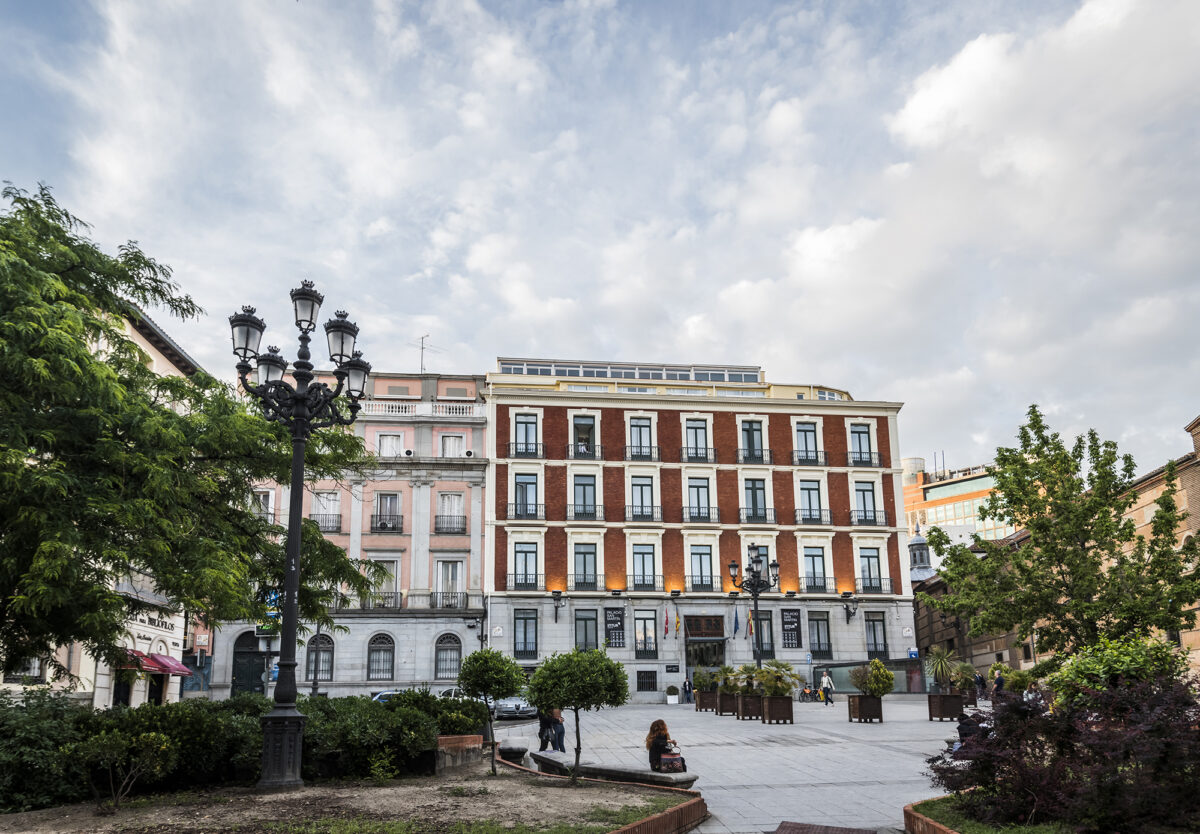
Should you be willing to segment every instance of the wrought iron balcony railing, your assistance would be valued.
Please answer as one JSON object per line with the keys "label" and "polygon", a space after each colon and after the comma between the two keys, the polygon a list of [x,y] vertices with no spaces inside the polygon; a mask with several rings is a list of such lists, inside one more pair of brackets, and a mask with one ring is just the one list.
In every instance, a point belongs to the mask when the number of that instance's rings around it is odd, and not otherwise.
{"label": "wrought iron balcony railing", "polygon": [[811,450],[793,450],[792,459],[793,465],[800,466],[823,466],[827,465],[827,456],[825,451]]}
{"label": "wrought iron balcony railing", "polygon": [[715,577],[711,574],[703,575],[688,575],[685,579],[688,590],[695,592],[713,592],[722,590],[721,581],[719,577]]}
{"label": "wrought iron balcony railing", "polygon": [[663,591],[664,579],[662,575],[651,575],[631,574],[627,576],[627,588],[631,591]]}
{"label": "wrought iron balcony railing", "polygon": [[827,525],[831,524],[830,510],[821,509],[803,508],[795,510],[795,523],[799,525]]}
{"label": "wrought iron balcony railing", "polygon": [[595,650],[599,648],[598,642],[594,640],[581,640],[583,641],[576,640],[576,648],[585,651]]}
{"label": "wrought iron balcony railing", "polygon": [[775,508],[746,508],[744,507],[740,509],[739,520],[743,523],[772,524],[776,523]]}
{"label": "wrought iron balcony railing", "polygon": [[516,642],[514,645],[514,657],[517,659],[536,659],[538,655],[538,651],[536,642],[532,643],[526,642]]}
{"label": "wrought iron balcony railing", "polygon": [[774,645],[764,644],[760,650],[755,647],[755,652],[761,659],[768,660],[775,658],[775,650]]}
{"label": "wrought iron balcony railing", "polygon": [[403,516],[394,514],[380,514],[378,515],[372,515],[370,520],[371,528],[371,532],[380,533],[403,533]]}
{"label": "wrought iron balcony railing", "polygon": [[635,659],[645,660],[648,659],[658,659],[657,643],[653,640],[637,640],[634,647],[635,653]]}
{"label": "wrought iron balcony railing", "polygon": [[886,577],[859,577],[856,582],[856,592],[862,594],[888,594],[892,593],[892,586],[891,579]]}
{"label": "wrought iron balcony railing", "polygon": [[269,524],[275,524],[275,515],[273,511],[269,510],[254,510],[254,515],[259,519]]}
{"label": "wrought iron balcony railing", "polygon": [[628,445],[624,447],[624,459],[627,461],[658,461],[660,458],[660,448],[656,445]]}
{"label": "wrought iron balcony railing", "polygon": [[341,514],[330,514],[314,513],[310,515],[310,519],[314,521],[322,532],[341,533]]}
{"label": "wrought iron balcony railing", "polygon": [[360,598],[358,602],[358,607],[363,610],[378,609],[399,609],[403,607],[403,596],[401,592],[374,592]]}
{"label": "wrought iron balcony railing", "polygon": [[467,594],[464,592],[433,592],[431,595],[431,607],[437,609],[461,609],[467,607]]}
{"label": "wrought iron balcony railing", "polygon": [[467,530],[467,520],[465,516],[436,515],[434,529],[435,534],[466,534]]}
{"label": "wrought iron balcony railing", "polygon": [[868,660],[873,659],[888,660],[888,649],[886,645],[882,646],[874,646],[868,645],[867,653],[868,657]]}
{"label": "wrought iron balcony railing", "polygon": [[661,506],[638,505],[626,505],[626,521],[635,522],[662,522],[662,510]]}
{"label": "wrought iron balcony railing", "polygon": [[881,462],[880,454],[876,452],[854,451],[850,451],[847,455],[847,466],[872,467],[881,467]]}
{"label": "wrought iron balcony railing", "polygon": [[683,507],[683,521],[686,523],[711,523],[715,524],[720,522],[720,513],[718,507],[707,507],[703,506],[691,507]]}
{"label": "wrought iron balcony railing", "polygon": [[592,460],[603,459],[603,448],[601,444],[578,443],[567,444],[566,450],[566,455],[567,459]]}
{"label": "wrought iron balcony railing", "polygon": [[738,463],[747,464],[771,464],[773,461],[771,450],[758,448],[739,448],[737,452],[737,459]]}
{"label": "wrought iron balcony railing", "polygon": [[804,581],[805,593],[831,593],[835,591],[833,583],[828,580],[823,576],[805,576]]}
{"label": "wrought iron balcony railing", "polygon": [[599,585],[598,578],[595,573],[574,573],[568,575],[568,589],[578,591],[594,591],[598,589]]}
{"label": "wrought iron balcony railing", "polygon": [[858,526],[888,526],[886,511],[881,510],[851,510],[851,524]]}
{"label": "wrought iron balcony railing", "polygon": [[545,516],[545,506],[542,504],[534,504],[519,503],[515,504],[509,504],[507,508],[507,518],[510,520],[543,520]]}
{"label": "wrought iron balcony railing", "polygon": [[684,463],[715,463],[717,462],[715,449],[710,447],[696,447],[686,446],[680,448],[680,461]]}
{"label": "wrought iron balcony railing", "polygon": [[809,649],[814,659],[827,660],[833,657],[832,645],[829,643],[811,643]]}
{"label": "wrought iron balcony railing", "polygon": [[517,573],[513,574],[508,574],[506,586],[508,590],[545,590],[545,586],[544,575],[529,573]]}
{"label": "wrought iron balcony railing", "polygon": [[520,442],[512,442],[508,444],[509,458],[544,458],[544,444],[540,443]]}
{"label": "wrought iron balcony railing", "polygon": [[567,504],[567,521],[603,521],[605,516],[603,504]]}

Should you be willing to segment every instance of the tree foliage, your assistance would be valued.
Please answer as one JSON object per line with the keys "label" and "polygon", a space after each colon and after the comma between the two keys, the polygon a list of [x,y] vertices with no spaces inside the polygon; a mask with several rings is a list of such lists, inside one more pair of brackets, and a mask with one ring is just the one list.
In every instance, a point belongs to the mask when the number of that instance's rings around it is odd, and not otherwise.
{"label": "tree foliage", "polygon": [[989,468],[996,488],[980,509],[980,518],[997,520],[1025,531],[1016,543],[975,539],[974,549],[954,544],[939,527],[929,530],[929,546],[944,560],[939,572],[947,584],[947,594],[935,597],[921,592],[920,599],[934,608],[969,621],[971,636],[1015,630],[1021,641],[1036,634],[1036,651],[1065,657],[1102,639],[1190,628],[1195,622],[1194,604],[1200,597],[1197,548],[1194,542],[1179,546],[1177,532],[1185,517],[1175,502],[1176,487],[1174,463],[1165,466],[1165,490],[1158,500],[1149,539],[1138,535],[1133,520],[1125,516],[1138,500],[1132,488],[1135,461],[1091,430],[1068,446],[1059,434],[1050,430],[1037,406],[1031,406],[1014,448],[997,448],[995,465]]}
{"label": "tree foliage", "polygon": [[571,709],[574,715],[576,742],[574,767],[572,771],[572,782],[576,779],[581,754],[580,711],[621,706],[628,700],[628,680],[623,666],[610,658],[600,649],[584,650],[578,648],[567,654],[555,654],[544,662],[532,675],[527,688],[530,701],[540,709]]}
{"label": "tree foliage", "polygon": [[[492,726],[492,708],[497,700],[519,694],[525,683],[525,677],[515,660],[493,649],[480,649],[471,653],[462,663],[458,677],[459,686],[468,697],[482,699],[488,708],[488,723],[489,738],[494,738]],[[491,772],[496,776],[495,749],[494,743],[491,747]]]}
{"label": "tree foliage", "polygon": [[[126,334],[126,321],[143,316],[139,307],[158,307],[186,320],[202,312],[191,298],[180,293],[168,270],[129,242],[110,256],[85,237],[86,226],[58,205],[45,186],[33,195],[9,186],[2,192],[9,206],[0,214],[0,401],[0,665],[9,672],[34,657],[47,658],[56,646],[75,641],[113,665],[121,659],[120,643],[133,613],[186,608],[214,624],[233,619],[259,619],[266,613],[270,592],[282,586],[284,563],[283,529],[258,519],[247,502],[254,485],[265,480],[288,481],[292,445],[285,429],[252,412],[228,386],[199,371],[191,377],[154,375],[147,366],[148,358]],[[378,568],[350,560],[306,521],[302,559],[301,618],[332,624],[326,609],[343,587],[365,594]],[[309,441],[308,476],[333,478],[363,461],[362,442],[348,432],[326,431]],[[118,587],[146,581],[157,597],[148,600]]]}
{"label": "tree foliage", "polygon": [[1187,655],[1175,646],[1164,641],[1127,636],[1114,639],[1102,638],[1097,645],[1086,648],[1065,662],[1059,671],[1049,677],[1048,683],[1055,694],[1056,703],[1067,704],[1076,707],[1088,707],[1100,691],[1141,681],[1174,680],[1182,678],[1188,667]]}

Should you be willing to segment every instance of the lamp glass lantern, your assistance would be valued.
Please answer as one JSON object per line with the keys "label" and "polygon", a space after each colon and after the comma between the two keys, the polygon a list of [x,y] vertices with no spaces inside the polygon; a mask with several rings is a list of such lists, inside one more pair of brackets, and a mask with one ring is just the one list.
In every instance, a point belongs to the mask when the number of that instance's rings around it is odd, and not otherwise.
{"label": "lamp glass lantern", "polygon": [[340,367],[354,356],[355,343],[359,330],[356,324],[348,320],[348,314],[344,311],[337,311],[335,318],[326,322],[324,326],[326,333],[331,361]]}
{"label": "lamp glass lantern", "polygon": [[728,566],[729,574],[732,579],[736,579],[738,572],[738,563],[735,561],[731,561]]}
{"label": "lamp glass lantern", "polygon": [[368,375],[371,369],[371,365],[361,358],[361,352],[355,352],[351,358],[341,364],[340,369],[346,372],[346,394],[354,400],[360,399],[365,395]]}
{"label": "lamp glass lantern", "polygon": [[265,322],[255,315],[256,309],[251,306],[243,306],[242,312],[229,316],[233,343],[233,353],[243,361],[247,361],[257,355],[262,336],[265,329]]}
{"label": "lamp glass lantern", "polygon": [[764,560],[760,550],[756,547],[753,551],[750,561],[750,567],[752,572],[756,575],[761,576],[763,571],[763,564]]}
{"label": "lamp glass lantern", "polygon": [[771,562],[769,567],[770,571],[772,584],[778,584],[779,580],[780,565],[777,560]]}
{"label": "lamp glass lantern", "polygon": [[278,352],[278,347],[270,346],[267,353],[259,355],[257,359],[258,378],[260,383],[280,382],[289,364]]}
{"label": "lamp glass lantern", "polygon": [[308,333],[315,329],[321,305],[324,298],[322,294],[315,289],[312,281],[304,280],[299,288],[293,289],[290,293],[293,305],[296,325],[303,333]]}

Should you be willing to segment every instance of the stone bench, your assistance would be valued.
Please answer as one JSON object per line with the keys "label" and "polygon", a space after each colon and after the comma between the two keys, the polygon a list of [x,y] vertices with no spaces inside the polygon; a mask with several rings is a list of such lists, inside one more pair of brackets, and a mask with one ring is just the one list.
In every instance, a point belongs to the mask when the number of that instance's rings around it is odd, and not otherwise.
{"label": "stone bench", "polygon": [[[601,779],[609,781],[647,784],[668,787],[690,789],[698,779],[698,773],[663,773],[650,770],[648,765],[640,767],[601,764],[594,761],[581,759],[579,766],[579,776]],[[531,751],[529,755],[541,771],[561,775],[569,775],[574,763],[574,755],[549,751],[541,752]]]}

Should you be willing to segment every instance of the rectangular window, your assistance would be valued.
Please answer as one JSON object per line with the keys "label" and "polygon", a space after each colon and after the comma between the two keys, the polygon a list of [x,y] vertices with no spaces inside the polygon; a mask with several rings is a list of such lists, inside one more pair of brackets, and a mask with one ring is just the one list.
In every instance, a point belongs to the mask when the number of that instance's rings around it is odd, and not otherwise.
{"label": "rectangular window", "polygon": [[708,545],[692,545],[690,549],[691,570],[690,577],[690,591],[707,591],[720,590],[715,588],[712,570],[712,548]]}
{"label": "rectangular window", "polygon": [[809,637],[810,649],[815,659],[829,659],[833,656],[830,638],[828,615],[823,613],[810,613],[808,618],[809,626]]}
{"label": "rectangular window", "polygon": [[642,692],[658,692],[657,677],[657,671],[637,671],[636,676],[636,681],[637,691]]}
{"label": "rectangular window", "polygon": [[869,658],[878,657],[886,660],[888,651],[884,618],[884,614],[880,612],[866,613],[865,623],[866,629],[867,649]]}
{"label": "rectangular window", "polygon": [[852,424],[850,428],[851,436],[851,465],[872,465],[872,454],[869,426],[864,424]]}
{"label": "rectangular window", "polygon": [[653,477],[636,476],[631,478],[630,498],[631,504],[631,520],[654,520]]}
{"label": "rectangular window", "polygon": [[438,516],[447,521],[449,526],[456,527],[460,523],[465,524],[465,499],[463,493],[440,493],[438,497]]}
{"label": "rectangular window", "polygon": [[860,551],[860,578],[863,593],[883,593],[879,548],[862,547]]}
{"label": "rectangular window", "polygon": [[529,473],[519,473],[514,476],[514,500],[517,518],[537,518],[536,513],[538,502],[538,475]]}
{"label": "rectangular window", "polygon": [[519,542],[514,544],[514,589],[538,589],[538,545],[533,542]]}
{"label": "rectangular window", "polygon": [[741,433],[742,437],[742,462],[751,463],[764,463],[764,452],[762,432],[762,422],[755,420],[742,421]]}
{"label": "rectangular window", "polygon": [[598,648],[598,616],[596,610],[576,611],[575,616],[575,642],[576,648],[587,650]]}
{"label": "rectangular window", "polygon": [[391,434],[380,434],[376,436],[376,445],[377,455],[382,458],[389,458],[402,457],[404,453],[404,437],[403,433],[393,433]]}
{"label": "rectangular window", "polygon": [[875,497],[874,484],[870,482],[855,482],[855,502],[859,523],[875,523]]}
{"label": "rectangular window", "polygon": [[589,415],[577,415],[572,418],[573,438],[572,457],[590,459],[596,457],[595,417]]}
{"label": "rectangular window", "polygon": [[818,524],[823,523],[819,481],[799,481],[800,517],[799,523],[806,524]]}
{"label": "rectangular window", "polygon": [[756,650],[760,645],[763,653],[763,659],[770,659],[774,657],[773,623],[772,615],[769,613],[760,612],[757,622],[758,633],[753,638]]}
{"label": "rectangular window", "polygon": [[688,519],[699,521],[716,520],[711,518],[710,501],[709,478],[688,478]]}
{"label": "rectangular window", "polygon": [[579,590],[595,590],[597,586],[597,550],[595,544],[576,543],[574,547],[574,589]]}
{"label": "rectangular window", "polygon": [[765,479],[746,479],[744,483],[744,509],[745,521],[762,523],[772,521],[768,516],[765,483]]}
{"label": "rectangular window", "polygon": [[648,660],[648,656],[656,656],[656,631],[657,619],[655,613],[651,611],[636,611],[635,616],[635,657]]}
{"label": "rectangular window", "polygon": [[441,435],[441,457],[462,457],[465,451],[464,440],[464,436],[460,435]]}
{"label": "rectangular window", "polygon": [[574,511],[573,518],[578,519],[594,519],[597,513],[596,504],[596,479],[594,475],[575,475],[573,484],[574,494]]}
{"label": "rectangular window", "polygon": [[707,421],[700,419],[687,419],[686,424],[686,448],[685,457],[690,462],[708,462],[708,450],[709,446]]}
{"label": "rectangular window", "polygon": [[251,506],[252,510],[257,517],[268,523],[274,523],[274,517],[272,503],[272,493],[268,490],[258,490],[253,493]]}
{"label": "rectangular window", "polygon": [[316,522],[321,532],[332,532],[336,533],[341,531],[340,493],[336,492],[314,492],[312,510],[312,520]]}
{"label": "rectangular window", "polygon": [[796,423],[796,455],[798,464],[818,465],[820,461],[818,453],[816,423]]}
{"label": "rectangular window", "polygon": [[651,419],[647,417],[631,417],[629,423],[629,431],[630,435],[629,444],[629,458],[633,460],[652,460],[654,456]]}
{"label": "rectangular window", "polygon": [[536,659],[538,650],[537,612],[533,609],[515,609],[514,614],[514,656],[518,659]]}
{"label": "rectangular window", "polygon": [[655,545],[635,544],[632,549],[634,574],[633,583],[633,590],[655,590],[656,580]]}
{"label": "rectangular window", "polygon": [[518,456],[536,456],[538,452],[537,443],[537,414],[518,414],[515,419],[515,446],[514,453]]}
{"label": "rectangular window", "polygon": [[804,547],[804,562],[806,591],[810,593],[823,593],[827,591],[823,547]]}

